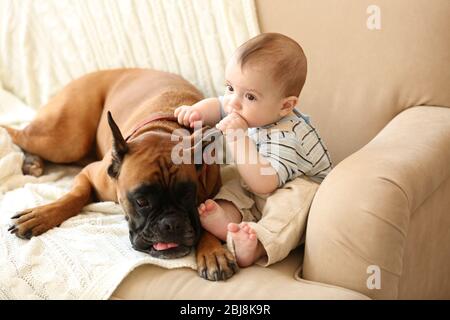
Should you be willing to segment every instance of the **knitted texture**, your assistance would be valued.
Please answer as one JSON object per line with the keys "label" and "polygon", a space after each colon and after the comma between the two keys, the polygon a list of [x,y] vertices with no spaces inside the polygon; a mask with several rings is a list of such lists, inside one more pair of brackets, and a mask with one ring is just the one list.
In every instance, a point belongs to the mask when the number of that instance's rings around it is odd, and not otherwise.
{"label": "knitted texture", "polygon": [[[54,165],[48,167],[45,175],[39,178],[23,175],[21,171],[23,153],[11,140],[5,129],[0,128],[0,299],[107,299],[128,273],[138,266],[144,264],[153,264],[166,268],[186,267],[196,269],[194,252],[185,257],[171,260],[158,259],[132,249],[128,234],[128,228],[121,206],[112,202],[95,203],[85,207],[80,214],[66,221],[58,227],[30,240],[22,240],[6,231],[13,220],[9,218],[18,212],[54,201],[70,190],[74,177],[81,169],[77,167]],[[3,115],[0,111],[0,120]]]}
{"label": "knitted texture", "polygon": [[[220,1],[216,0],[125,0],[115,1],[67,0],[25,1],[1,0],[0,6],[0,123],[22,127],[33,118],[35,109],[41,106],[68,82],[86,73],[103,69],[130,67],[152,68],[179,74],[194,84],[207,96],[219,95],[223,90],[225,63],[236,47],[259,32],[253,0]],[[139,265],[152,264],[167,268],[185,267],[196,269],[194,253],[180,259],[168,260],[157,259],[132,249],[128,236],[128,228],[119,205],[111,202],[96,203],[86,206],[81,213],[42,235],[28,240],[21,240],[7,232],[11,216],[19,211],[54,201],[70,189],[74,177],[81,169],[76,167],[51,165],[44,176],[37,178],[21,175],[23,153],[11,141],[5,130],[0,128],[0,299],[107,299],[127,274]]]}
{"label": "knitted texture", "polygon": [[113,1],[97,0],[51,0],[29,1],[1,0],[0,8],[0,80],[6,88],[34,108],[41,106],[53,95],[71,80],[89,72],[104,69],[131,67],[151,68],[179,74],[194,84],[207,96],[216,96],[224,91],[224,70],[226,62],[236,47],[259,32],[253,0],[222,1],[218,0],[120,0]]}

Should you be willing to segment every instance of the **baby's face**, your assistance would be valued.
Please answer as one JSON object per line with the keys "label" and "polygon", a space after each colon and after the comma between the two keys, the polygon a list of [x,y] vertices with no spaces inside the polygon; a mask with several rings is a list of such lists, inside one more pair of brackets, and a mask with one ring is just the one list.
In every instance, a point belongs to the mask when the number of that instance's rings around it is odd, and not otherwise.
{"label": "baby's face", "polygon": [[233,59],[228,63],[225,72],[226,86],[224,98],[224,108],[227,113],[236,112],[246,120],[249,127],[259,127],[270,124],[277,121],[281,118],[280,111],[283,104],[283,98],[281,95],[280,85],[275,82],[264,66],[260,66],[247,64],[242,71],[240,67]]}

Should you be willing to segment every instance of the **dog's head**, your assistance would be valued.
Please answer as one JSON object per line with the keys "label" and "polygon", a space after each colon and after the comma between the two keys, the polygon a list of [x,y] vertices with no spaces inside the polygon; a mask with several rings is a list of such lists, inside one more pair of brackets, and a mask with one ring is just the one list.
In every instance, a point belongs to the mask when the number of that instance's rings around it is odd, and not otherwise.
{"label": "dog's head", "polygon": [[125,141],[112,116],[108,113],[108,120],[113,136],[113,145],[111,155],[111,163],[108,169],[108,175],[115,181],[117,196],[128,220],[130,240],[133,246],[137,250],[145,252],[155,257],[168,259],[181,257],[187,255],[200,238],[201,228],[197,208],[199,201],[204,201],[207,196],[217,191],[220,184],[220,174],[218,165],[198,165],[186,163],[175,164],[172,158],[173,150],[179,142],[171,140],[171,135],[167,133],[154,131],[145,133],[129,142]]}

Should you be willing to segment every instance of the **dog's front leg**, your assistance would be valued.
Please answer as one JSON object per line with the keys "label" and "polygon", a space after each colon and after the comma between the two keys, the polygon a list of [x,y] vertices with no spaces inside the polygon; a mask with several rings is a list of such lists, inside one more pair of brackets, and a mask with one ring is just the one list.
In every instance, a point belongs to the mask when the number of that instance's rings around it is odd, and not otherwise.
{"label": "dog's front leg", "polygon": [[10,232],[23,239],[29,239],[33,236],[37,236],[59,225],[66,220],[73,216],[77,215],[86,204],[92,202],[93,198],[93,190],[89,175],[89,170],[96,166],[98,162],[95,162],[83,169],[76,177],[72,189],[63,197],[52,203],[23,211],[12,217],[14,221],[13,225],[9,228]]}
{"label": "dog's front leg", "polygon": [[197,271],[202,278],[213,281],[226,280],[238,272],[239,269],[236,260],[230,251],[222,246],[220,240],[210,233],[204,230],[196,249]]}

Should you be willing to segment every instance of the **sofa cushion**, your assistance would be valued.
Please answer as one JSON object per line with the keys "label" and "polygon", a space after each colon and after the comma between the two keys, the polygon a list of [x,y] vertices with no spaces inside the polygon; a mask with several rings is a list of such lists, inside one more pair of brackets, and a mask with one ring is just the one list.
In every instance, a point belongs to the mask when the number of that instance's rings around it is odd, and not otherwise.
{"label": "sofa cushion", "polygon": [[129,274],[122,282],[112,295],[110,299],[238,299],[349,299],[368,299],[365,295],[349,290],[306,280],[295,281],[294,277],[299,268],[299,258],[303,255],[303,251],[299,248],[290,253],[288,258],[267,268],[255,265],[251,267],[242,269],[234,276],[225,282],[213,282],[201,279],[193,269],[177,269],[169,270],[150,265],[141,266]]}
{"label": "sofa cushion", "polygon": [[[450,177],[450,108],[423,106],[408,109],[393,119],[369,144],[340,163],[327,177],[319,189],[312,205],[307,225],[305,258],[303,275],[307,279],[324,282],[356,290],[376,299],[398,299],[400,278],[411,282],[404,286],[413,290],[417,298],[434,296],[441,299],[450,285],[449,269],[450,247],[449,219],[445,219],[442,215],[450,212],[445,196],[436,196]],[[371,275],[379,275],[381,286],[377,291],[366,284]],[[429,199],[428,212],[417,218],[413,217]],[[405,261],[410,262],[412,266],[405,265]],[[417,222],[422,221],[421,230]],[[411,275],[410,271],[420,271]],[[419,246],[420,241],[427,242]],[[418,288],[424,289],[422,294]],[[373,272],[378,267],[378,273]]]}

